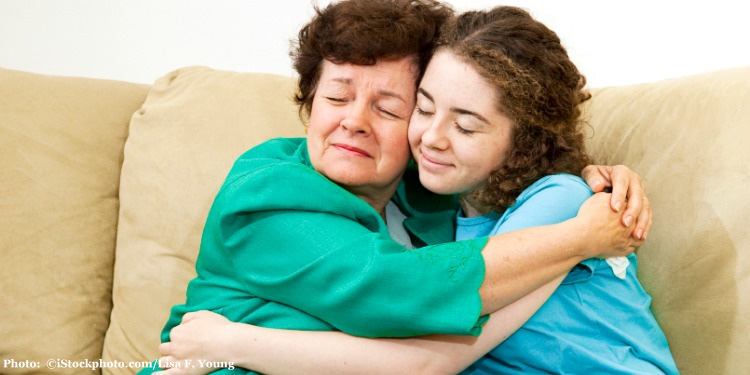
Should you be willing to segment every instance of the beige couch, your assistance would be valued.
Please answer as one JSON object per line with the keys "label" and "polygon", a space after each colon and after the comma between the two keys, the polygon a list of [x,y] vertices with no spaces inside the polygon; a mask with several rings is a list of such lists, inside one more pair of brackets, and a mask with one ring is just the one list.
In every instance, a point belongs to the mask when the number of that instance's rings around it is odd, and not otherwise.
{"label": "beige couch", "polygon": [[[287,77],[186,68],[166,75],[151,86],[112,81],[47,76],[0,69],[0,367],[0,373],[91,373],[79,368],[47,369],[48,360],[60,368],[85,360],[98,363],[99,359],[125,368],[104,368],[104,373],[133,373],[130,362],[157,358],[158,335],[172,305],[183,301],[185,285],[192,275],[203,223],[212,199],[236,156],[269,137],[305,135],[290,98],[295,84]],[[750,182],[750,68],[741,68],[641,85],[598,89],[586,112],[592,126],[590,148],[600,163],[625,163],[644,177],[655,210],[653,232],[639,253],[641,280],[654,299],[652,308],[667,335],[680,370],[685,374],[750,374],[750,195],[746,191]]]}

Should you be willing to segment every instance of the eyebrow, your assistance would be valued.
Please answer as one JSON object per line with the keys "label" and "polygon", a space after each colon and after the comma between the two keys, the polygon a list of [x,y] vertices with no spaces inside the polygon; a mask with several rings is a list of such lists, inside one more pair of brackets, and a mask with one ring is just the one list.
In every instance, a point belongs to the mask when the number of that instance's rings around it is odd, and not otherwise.
{"label": "eyebrow", "polygon": [[[487,124],[490,124],[489,120],[488,120],[483,116],[475,112],[466,109],[455,107],[451,107],[449,111],[463,115],[470,115]],[[417,89],[419,94],[420,93],[428,99],[433,102],[435,102],[431,94],[421,87]]]}
{"label": "eyebrow", "polygon": [[[402,96],[392,91],[384,90],[380,90],[376,93],[383,96],[392,97],[398,99],[404,102],[405,103],[407,102]],[[347,85],[351,85],[353,82],[353,80],[348,78],[332,78],[331,81],[342,83]]]}

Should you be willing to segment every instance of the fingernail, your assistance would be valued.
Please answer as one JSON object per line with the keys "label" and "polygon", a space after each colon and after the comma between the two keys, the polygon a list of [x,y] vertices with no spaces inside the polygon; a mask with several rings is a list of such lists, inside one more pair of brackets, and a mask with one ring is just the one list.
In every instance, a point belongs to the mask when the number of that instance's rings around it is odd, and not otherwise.
{"label": "fingernail", "polygon": [[616,201],[615,204],[615,208],[617,212],[619,212],[621,207],[621,203],[620,201]]}
{"label": "fingernail", "polygon": [[633,220],[632,216],[626,216],[624,219],[624,224],[628,227],[632,224],[632,220]]}
{"label": "fingernail", "polygon": [[636,238],[640,240],[643,240],[643,230],[641,229],[637,229],[635,232]]}

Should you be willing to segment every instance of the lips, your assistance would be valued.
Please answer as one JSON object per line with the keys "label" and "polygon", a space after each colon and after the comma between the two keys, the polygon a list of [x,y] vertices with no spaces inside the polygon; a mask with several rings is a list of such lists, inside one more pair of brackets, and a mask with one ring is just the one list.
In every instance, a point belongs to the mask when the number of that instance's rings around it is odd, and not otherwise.
{"label": "lips", "polygon": [[350,153],[356,156],[368,157],[371,158],[372,156],[367,152],[359,148],[350,145],[339,143],[335,143],[331,145],[336,148],[345,152]]}
{"label": "lips", "polygon": [[428,155],[423,151],[420,150],[421,158],[423,162],[424,160],[426,166],[439,167],[448,167],[452,166],[452,164],[440,158],[433,155]]}

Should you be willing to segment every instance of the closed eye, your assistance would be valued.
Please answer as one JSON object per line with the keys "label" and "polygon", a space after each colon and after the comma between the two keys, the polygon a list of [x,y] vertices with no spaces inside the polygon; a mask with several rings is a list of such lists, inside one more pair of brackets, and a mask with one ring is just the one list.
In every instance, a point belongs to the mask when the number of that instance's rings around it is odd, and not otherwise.
{"label": "closed eye", "polygon": [[428,116],[433,114],[431,112],[427,112],[423,110],[418,106],[417,107],[416,105],[415,110],[420,116]]}
{"label": "closed eye", "polygon": [[469,130],[462,127],[457,123],[455,123],[456,128],[459,132],[460,133],[466,135],[470,135],[476,132],[473,130]]}
{"label": "closed eye", "polygon": [[401,117],[381,107],[376,108],[382,113],[387,116],[396,119],[401,119]]}

